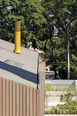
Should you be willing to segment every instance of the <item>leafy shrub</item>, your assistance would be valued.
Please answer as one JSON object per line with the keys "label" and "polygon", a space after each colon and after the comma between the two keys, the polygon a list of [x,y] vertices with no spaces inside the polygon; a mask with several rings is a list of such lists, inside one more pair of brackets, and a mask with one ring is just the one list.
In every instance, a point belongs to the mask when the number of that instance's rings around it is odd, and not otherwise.
{"label": "leafy shrub", "polygon": [[49,110],[51,111],[45,111],[45,113],[49,114],[47,113],[56,114],[77,114],[77,101],[75,100],[73,101],[67,101],[65,104],[61,105],[59,104],[55,107],[53,107]]}
{"label": "leafy shrub", "polygon": [[48,84],[45,84],[45,90],[53,90],[53,88],[51,84],[50,83],[46,83]]}
{"label": "leafy shrub", "polygon": [[43,113],[47,114],[51,114],[51,110],[45,110],[45,112]]}
{"label": "leafy shrub", "polygon": [[54,107],[52,107],[51,110],[51,114],[53,114],[57,113],[57,109]]}
{"label": "leafy shrub", "polygon": [[61,102],[65,101],[69,101],[72,100],[73,94],[68,92],[69,93],[63,94],[65,95],[61,94],[60,99]]}

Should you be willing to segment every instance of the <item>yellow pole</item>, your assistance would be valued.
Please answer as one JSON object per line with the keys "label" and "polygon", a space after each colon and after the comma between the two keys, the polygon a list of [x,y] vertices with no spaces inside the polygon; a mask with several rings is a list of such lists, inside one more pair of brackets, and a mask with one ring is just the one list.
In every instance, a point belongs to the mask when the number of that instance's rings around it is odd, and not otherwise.
{"label": "yellow pole", "polygon": [[18,54],[21,54],[20,46],[21,40],[21,30],[20,21],[16,21],[15,24],[15,48],[14,52]]}

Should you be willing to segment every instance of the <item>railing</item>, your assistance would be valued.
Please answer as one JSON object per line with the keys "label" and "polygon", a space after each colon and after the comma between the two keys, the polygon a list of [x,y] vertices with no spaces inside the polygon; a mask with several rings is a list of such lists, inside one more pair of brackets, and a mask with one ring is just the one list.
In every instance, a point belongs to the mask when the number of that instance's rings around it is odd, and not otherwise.
{"label": "railing", "polygon": [[[76,86],[73,84],[72,84],[69,86],[66,84],[67,85],[57,84],[52,85],[52,83],[47,83],[49,84],[48,87],[46,85],[45,96],[45,100],[44,104],[45,102],[45,107],[44,108],[45,114],[77,114],[77,86]],[[68,80],[67,81],[68,83]]]}

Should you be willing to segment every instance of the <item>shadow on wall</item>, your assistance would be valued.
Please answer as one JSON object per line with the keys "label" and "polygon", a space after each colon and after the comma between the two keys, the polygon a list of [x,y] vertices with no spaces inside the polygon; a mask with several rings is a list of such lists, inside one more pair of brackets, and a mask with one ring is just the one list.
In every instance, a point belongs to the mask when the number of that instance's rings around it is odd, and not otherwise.
{"label": "shadow on wall", "polygon": [[7,71],[12,73],[22,78],[37,84],[39,83],[39,79],[36,78],[38,78],[37,74],[35,74],[26,70],[13,66],[5,63],[1,61],[0,62],[0,68]]}

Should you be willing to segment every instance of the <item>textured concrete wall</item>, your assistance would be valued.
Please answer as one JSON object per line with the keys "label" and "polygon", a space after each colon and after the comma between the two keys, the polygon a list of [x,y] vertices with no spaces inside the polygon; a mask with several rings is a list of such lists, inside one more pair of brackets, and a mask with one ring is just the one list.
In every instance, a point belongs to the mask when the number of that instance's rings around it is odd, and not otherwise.
{"label": "textured concrete wall", "polygon": [[45,100],[44,96],[45,84],[45,63],[43,62],[42,61],[39,65],[39,77],[40,85],[39,83],[40,94],[39,99],[40,97],[40,108],[39,106],[40,111],[40,115],[38,116],[44,116],[44,98]]}

